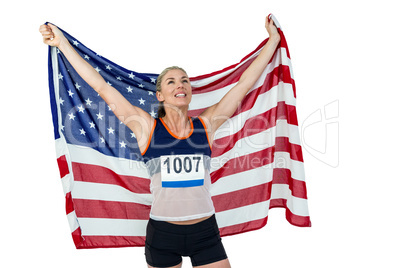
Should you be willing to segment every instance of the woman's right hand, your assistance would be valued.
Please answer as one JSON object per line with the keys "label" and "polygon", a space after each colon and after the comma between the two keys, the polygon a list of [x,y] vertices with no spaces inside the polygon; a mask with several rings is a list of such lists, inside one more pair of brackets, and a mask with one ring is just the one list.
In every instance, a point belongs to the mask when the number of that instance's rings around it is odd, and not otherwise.
{"label": "woman's right hand", "polygon": [[43,24],[43,25],[40,26],[39,30],[42,35],[44,43],[50,46],[54,46],[59,47],[62,41],[66,39],[65,38],[62,32],[55,26],[49,23],[48,25]]}

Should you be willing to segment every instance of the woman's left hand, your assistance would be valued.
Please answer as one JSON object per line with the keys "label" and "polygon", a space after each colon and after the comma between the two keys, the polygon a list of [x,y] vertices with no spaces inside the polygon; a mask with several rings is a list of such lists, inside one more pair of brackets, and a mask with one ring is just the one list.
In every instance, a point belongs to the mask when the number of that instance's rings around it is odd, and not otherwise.
{"label": "woman's left hand", "polygon": [[274,21],[269,19],[269,16],[267,16],[265,22],[265,27],[268,33],[270,38],[272,38],[272,37],[280,39],[280,36],[278,32],[277,28],[274,24]]}

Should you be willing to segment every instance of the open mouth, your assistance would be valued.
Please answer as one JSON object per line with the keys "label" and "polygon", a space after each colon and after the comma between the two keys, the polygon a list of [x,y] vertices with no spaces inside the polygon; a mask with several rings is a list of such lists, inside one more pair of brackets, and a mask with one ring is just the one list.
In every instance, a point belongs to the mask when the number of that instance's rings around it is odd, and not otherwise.
{"label": "open mouth", "polygon": [[184,93],[179,93],[174,96],[177,98],[182,98],[186,97],[186,94]]}

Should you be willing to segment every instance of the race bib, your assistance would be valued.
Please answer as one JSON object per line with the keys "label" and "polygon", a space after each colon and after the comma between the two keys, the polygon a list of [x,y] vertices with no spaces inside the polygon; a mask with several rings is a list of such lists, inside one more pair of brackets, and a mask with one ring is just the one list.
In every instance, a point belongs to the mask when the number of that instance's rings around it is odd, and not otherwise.
{"label": "race bib", "polygon": [[160,157],[161,161],[161,175],[162,187],[171,188],[176,188],[191,187],[200,186],[204,184],[204,175],[205,171],[203,159],[203,155],[166,155]]}

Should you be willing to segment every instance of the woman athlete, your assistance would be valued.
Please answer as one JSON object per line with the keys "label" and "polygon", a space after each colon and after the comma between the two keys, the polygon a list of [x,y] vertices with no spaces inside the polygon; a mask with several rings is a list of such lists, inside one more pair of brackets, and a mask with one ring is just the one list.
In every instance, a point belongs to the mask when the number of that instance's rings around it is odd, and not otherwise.
{"label": "woman athlete", "polygon": [[101,75],[80,56],[69,43],[60,30],[54,25],[41,25],[39,30],[45,44],[58,47],[81,77],[94,89],[113,110],[115,115],[134,132],[140,150],[151,176],[150,186],[153,200],[146,236],[145,254],[148,267],[166,267],[179,268],[182,264],[182,256],[190,256],[193,267],[228,268],[230,264],[222,244],[214,213],[215,213],[209,190],[211,184],[209,168],[213,137],[218,128],[233,115],[239,104],[260,76],[272,57],[280,41],[280,36],[273,22],[266,16],[265,26],[270,38],[258,56],[244,72],[236,85],[216,104],[208,108],[196,118],[188,118],[188,110],[192,97],[192,89],[189,78],[184,70],[176,66],[165,69],[158,77],[156,97],[160,103],[158,114],[159,118],[155,119],[142,109],[133,105],[103,79]]}

